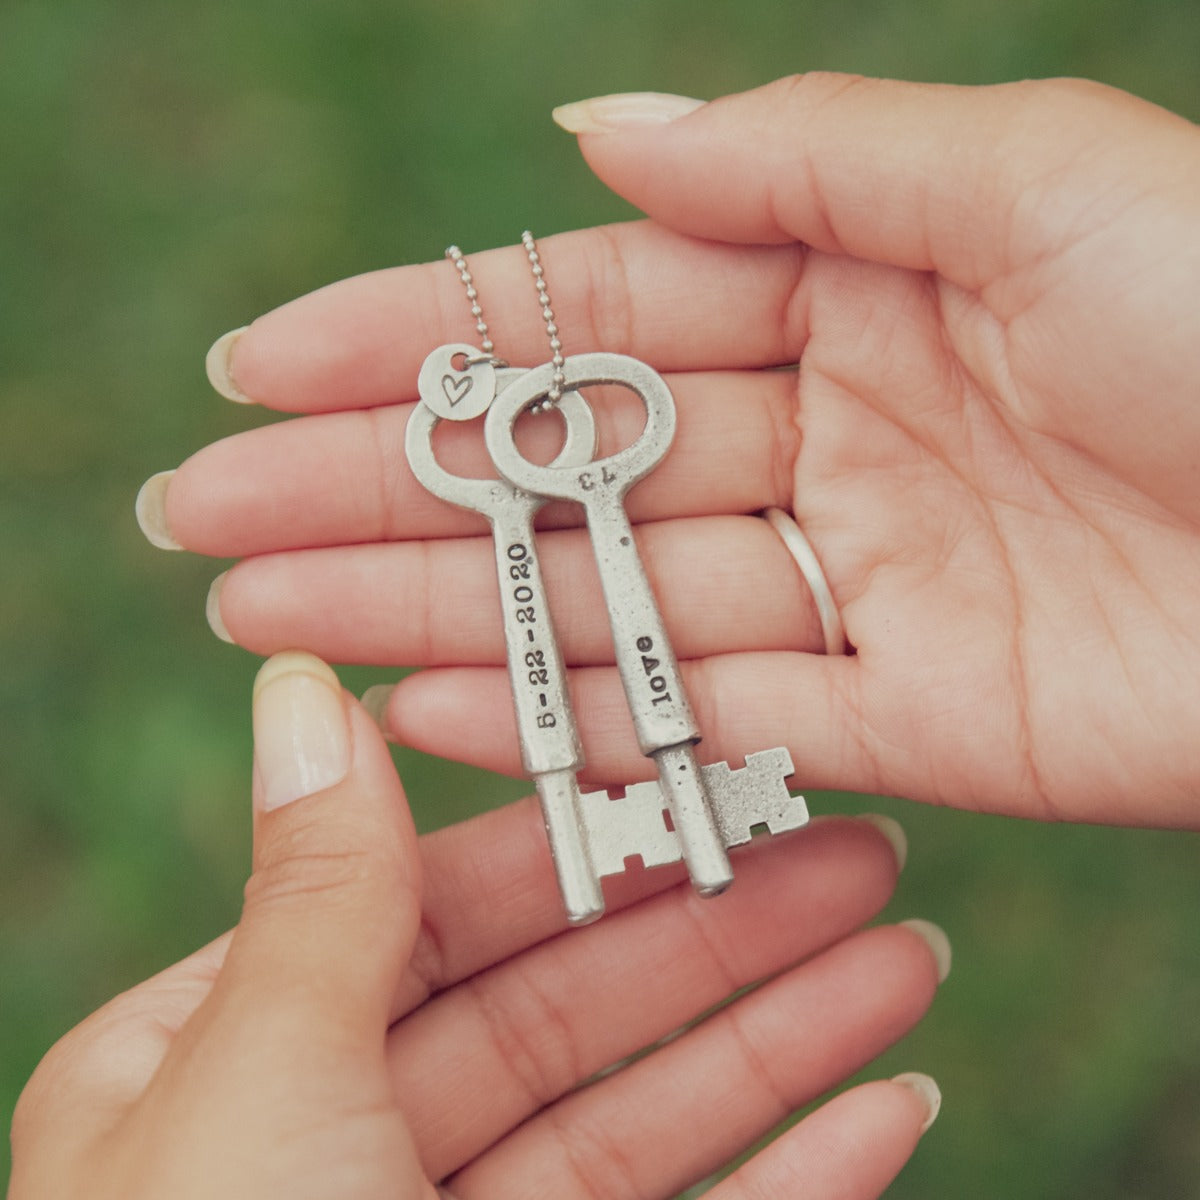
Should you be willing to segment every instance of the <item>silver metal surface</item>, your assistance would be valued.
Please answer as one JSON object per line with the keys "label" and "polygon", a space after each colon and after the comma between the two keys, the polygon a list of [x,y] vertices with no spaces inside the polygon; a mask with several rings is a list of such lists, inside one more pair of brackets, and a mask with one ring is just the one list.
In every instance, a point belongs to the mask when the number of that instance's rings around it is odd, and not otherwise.
{"label": "silver metal surface", "polygon": [[569,922],[573,925],[588,924],[602,916],[605,908],[600,882],[600,873],[594,867],[575,767],[535,774],[533,780],[539,800],[563,905]]}
{"label": "silver metal surface", "polygon": [[715,810],[716,805],[696,757],[693,743],[684,743],[655,751],[652,756],[657,766],[660,785],[680,841],[682,853],[694,886],[702,896],[716,896],[733,882],[733,873]]}
{"label": "silver metal surface", "polygon": [[792,831],[808,823],[809,813],[803,796],[791,796],[784,782],[795,770],[788,749],[780,747],[747,755],[745,767],[734,771],[725,761],[707,765],[703,769],[710,790],[717,800],[716,808],[724,844],[731,848],[750,841],[755,827],[764,826],[772,835]]}
{"label": "silver metal surface", "polygon": [[605,876],[622,873],[628,858],[639,858],[646,869],[681,861],[682,851],[678,836],[669,820],[661,790],[657,780],[629,785],[622,798],[612,799],[605,790],[582,793],[580,806],[591,861],[598,876]]}
{"label": "silver metal surface", "polygon": [[[533,517],[546,500],[503,481],[463,478],[446,471],[437,461],[432,448],[432,434],[441,418],[423,403],[414,407],[406,432],[406,451],[413,474],[428,490],[451,503],[481,514],[491,523],[507,659],[524,769],[535,779],[564,904],[572,923],[586,923],[602,914],[604,906],[598,878],[588,857],[574,773],[582,762],[582,752],[568,694],[564,664],[554,631],[534,541]],[[587,462],[595,450],[595,429],[591,410],[578,392],[565,394],[558,407],[566,426],[566,438],[556,462],[577,465]],[[499,371],[500,388],[521,376],[520,371],[509,369]]]}
{"label": "silver metal surface", "polygon": [[[629,858],[638,857],[646,868],[678,862],[683,855],[680,839],[671,822],[659,782],[653,781],[630,785],[622,798],[611,799],[606,791],[582,792],[581,805],[590,857],[598,876],[622,873]],[[717,815],[721,839],[728,849],[750,841],[754,828],[764,827],[773,835],[805,826],[810,816],[803,796],[791,796],[785,782],[794,769],[790,754],[783,747],[747,755],[745,767],[734,770],[724,761],[701,767]]]}
{"label": "silver metal surface", "polygon": [[472,316],[476,322],[476,329],[481,339],[481,349],[485,355],[490,356],[494,353],[494,347],[474,283],[473,277],[464,256],[457,245],[450,245],[445,251],[445,257],[451,261],[458,272],[466,293]]}
{"label": "silver metal surface", "polygon": [[483,414],[492,402],[497,390],[496,370],[490,358],[482,355],[476,347],[464,343],[444,345],[436,348],[426,357],[418,375],[418,390],[423,405],[439,418],[457,421],[471,420]]}
{"label": "silver metal surface", "polygon": [[544,271],[534,237],[527,229],[522,235],[522,240],[530,265],[552,353],[553,377],[545,398],[538,408],[542,410],[555,406],[562,398],[564,381],[562,344],[544,277]]}
{"label": "silver metal surface", "polygon": [[693,882],[702,894],[717,894],[734,878],[705,782],[691,747],[701,738],[656,600],[639,557],[624,504],[627,492],[662,460],[669,448],[675,431],[675,405],[665,381],[649,366],[628,356],[597,353],[569,357],[562,368],[566,387],[573,390],[599,384],[621,384],[636,393],[646,409],[646,425],[640,437],[627,448],[581,467],[557,463],[544,466],[526,461],[514,443],[514,426],[521,413],[542,400],[554,382],[553,363],[530,371],[505,388],[489,410],[484,433],[496,469],[517,488],[548,497],[573,500],[584,507],[612,631],[616,661],[642,753],[655,757],[661,783]]}
{"label": "silver metal surface", "polygon": [[488,448],[499,473],[518,487],[548,497],[575,501],[584,507],[613,634],[614,652],[643,754],[700,738],[657,604],[639,556],[624,505],[627,492],[662,460],[672,441],[675,428],[674,402],[664,380],[645,364],[623,355],[587,354],[565,359],[565,378],[570,388],[617,382],[636,392],[647,409],[647,423],[641,437],[626,449],[581,467],[552,464],[545,466],[528,462],[516,446],[512,434],[519,415],[543,396],[553,377],[549,365],[534,369],[506,388],[489,412],[485,430]]}

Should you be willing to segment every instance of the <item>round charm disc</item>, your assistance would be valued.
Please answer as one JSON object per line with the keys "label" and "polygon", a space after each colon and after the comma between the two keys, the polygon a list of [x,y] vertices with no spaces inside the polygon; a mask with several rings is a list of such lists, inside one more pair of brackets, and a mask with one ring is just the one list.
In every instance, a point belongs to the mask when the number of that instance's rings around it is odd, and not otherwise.
{"label": "round charm disc", "polygon": [[467,344],[448,344],[436,348],[426,357],[418,376],[418,390],[423,404],[440,418],[455,421],[470,420],[486,412],[496,394],[495,368],[490,360],[479,361],[482,352]]}

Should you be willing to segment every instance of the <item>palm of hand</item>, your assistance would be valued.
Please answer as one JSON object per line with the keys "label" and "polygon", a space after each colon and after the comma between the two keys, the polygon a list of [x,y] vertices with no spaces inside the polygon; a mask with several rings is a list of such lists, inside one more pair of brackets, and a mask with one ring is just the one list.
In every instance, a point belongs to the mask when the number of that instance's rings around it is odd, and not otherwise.
{"label": "palm of hand", "polygon": [[1040,246],[1032,264],[970,292],[936,276],[832,258],[812,262],[806,277],[810,332],[796,389],[803,444],[795,465],[796,513],[819,543],[858,656],[858,671],[845,677],[843,699],[855,719],[846,752],[878,763],[876,787],[950,804],[1036,817],[1138,822],[1140,793],[1155,792],[1167,815],[1182,819],[1189,799],[1188,714],[1199,706],[1197,620],[1200,613],[1200,544],[1191,447],[1200,431],[1184,385],[1187,348],[1200,343],[1200,328],[1158,327],[1160,306],[1114,285],[1132,273],[1137,232],[1152,216],[1128,211],[1119,221],[1061,248]]}

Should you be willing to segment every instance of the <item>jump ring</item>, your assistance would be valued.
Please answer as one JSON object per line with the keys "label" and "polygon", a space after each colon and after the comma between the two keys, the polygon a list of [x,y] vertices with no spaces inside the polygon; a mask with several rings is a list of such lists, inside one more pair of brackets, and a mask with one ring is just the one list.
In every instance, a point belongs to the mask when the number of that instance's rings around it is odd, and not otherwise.
{"label": "jump ring", "polygon": [[463,355],[464,368],[466,368],[487,363],[497,368],[506,368],[510,365],[507,361],[493,354],[483,353],[469,356]]}

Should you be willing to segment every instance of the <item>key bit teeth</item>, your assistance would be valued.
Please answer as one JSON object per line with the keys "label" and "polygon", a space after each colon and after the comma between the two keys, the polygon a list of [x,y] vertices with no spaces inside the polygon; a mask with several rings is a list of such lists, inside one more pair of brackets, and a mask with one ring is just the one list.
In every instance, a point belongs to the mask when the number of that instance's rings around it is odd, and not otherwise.
{"label": "key bit teeth", "polygon": [[794,763],[787,747],[777,747],[771,749],[754,752],[746,756],[746,768],[754,772],[762,772],[782,778],[790,777],[794,772]]}
{"label": "key bit teeth", "polygon": [[773,835],[802,827],[810,819],[803,796],[791,796],[786,785],[786,779],[794,773],[794,766],[788,749],[780,747],[747,755],[745,767],[733,771],[725,762],[706,767],[715,804],[716,813],[726,845],[731,847],[750,841],[754,826],[765,826]]}
{"label": "key bit teeth", "polygon": [[599,877],[623,872],[626,859],[637,855],[646,868],[678,862],[683,857],[678,837],[668,824],[661,792],[656,781],[628,785],[622,798],[611,798],[606,790],[581,793],[581,811],[593,865]]}
{"label": "key bit teeth", "polygon": [[[653,781],[629,785],[622,797],[612,798],[607,791],[584,792],[580,797],[580,814],[585,828],[590,859],[598,877],[623,872],[627,858],[639,857],[646,868],[679,862],[683,856],[679,838],[672,826],[659,782]],[[794,830],[805,825],[810,817],[803,796],[791,796],[785,783],[794,771],[792,759],[785,747],[748,754],[744,767],[734,770],[724,761],[702,767],[724,845],[730,848],[750,841],[754,827],[765,826],[773,834]]]}

